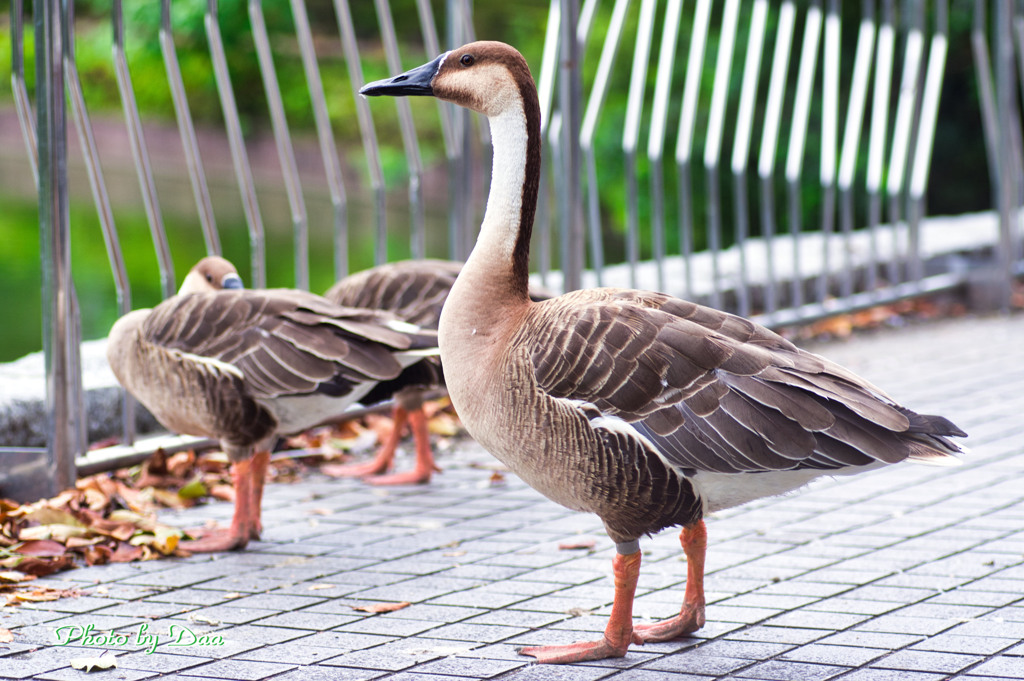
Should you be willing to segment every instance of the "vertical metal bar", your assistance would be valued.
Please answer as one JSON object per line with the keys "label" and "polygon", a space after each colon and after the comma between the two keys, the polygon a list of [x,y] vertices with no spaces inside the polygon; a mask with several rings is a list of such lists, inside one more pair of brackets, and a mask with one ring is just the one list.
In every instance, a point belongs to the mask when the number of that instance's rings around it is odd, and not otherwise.
{"label": "vertical metal bar", "polygon": [[561,0],[550,0],[540,71],[537,83],[541,118],[541,133],[542,139],[546,134],[550,123],[555,84],[557,79],[558,58],[561,44]]}
{"label": "vertical metal bar", "polygon": [[153,175],[124,49],[124,34],[122,0],[114,0],[112,12],[113,28],[113,41],[112,48],[117,81],[129,134],[129,141],[140,185],[144,206],[150,227],[158,262],[162,289],[165,298],[174,295],[176,288],[176,280],[167,237],[160,213]]}
{"label": "vertical metal bar", "polygon": [[[884,0],[881,25],[878,31],[878,41],[875,65],[875,80],[871,120],[868,161],[865,184],[869,199],[868,218],[871,250],[867,284],[869,289],[875,289],[880,264],[879,241],[882,216],[882,191],[890,102],[890,94],[894,63],[895,39],[893,0]],[[894,261],[897,253],[894,248],[886,259],[888,284],[895,284]],[[894,237],[896,225],[892,225],[890,232]]]}
{"label": "vertical metal bar", "polygon": [[254,42],[268,104],[276,148],[291,212],[294,244],[295,286],[300,289],[309,290],[309,254],[308,221],[294,150],[292,144],[262,8],[262,0],[249,0],[248,6]]}
{"label": "vertical metal bar", "polygon": [[161,0],[161,22],[159,37],[180,136],[182,141],[194,197],[202,228],[207,253],[220,255],[222,251],[205,174],[202,163],[194,126],[175,49],[171,17],[171,0]]}
{"label": "vertical metal bar", "polygon": [[28,95],[24,70],[23,5],[22,0],[12,0],[10,7],[11,27],[11,81],[16,110],[22,134],[26,147],[32,176],[38,192],[38,152],[36,144],[37,137],[32,110]]}
{"label": "vertical metal bar", "polygon": [[[413,258],[420,259],[425,257],[426,244],[422,181],[423,167],[409,100],[400,97],[394,99],[398,110],[400,129],[404,146],[409,174],[409,197],[411,212],[411,251]],[[387,0],[374,0],[382,34],[388,66],[392,73],[399,73],[403,71],[390,7]]]}
{"label": "vertical metal bar", "polygon": [[622,147],[625,161],[626,183],[626,242],[631,286],[637,288],[637,269],[640,255],[638,182],[637,177],[637,149],[642,116],[643,104],[656,4],[653,0],[642,0],[629,86],[625,119],[623,127]]}
{"label": "vertical metal bar", "polygon": [[577,40],[582,49],[585,49],[597,10],[601,0],[584,0],[583,5],[580,11],[579,22],[577,28]]}
{"label": "vertical metal bar", "polygon": [[708,217],[708,235],[712,272],[712,283],[711,306],[718,308],[722,307],[720,260],[722,244],[721,237],[721,222],[720,181],[718,173],[730,80],[731,65],[737,29],[739,4],[737,0],[726,0],[719,41],[704,157],[704,164],[708,185],[707,213]]}
{"label": "vertical metal bar", "polygon": [[[926,188],[934,140],[938,109],[947,52],[948,21],[946,0],[937,0],[935,7],[935,32],[932,37],[926,72],[910,182],[910,202],[914,210],[911,233],[915,235],[919,233],[919,222],[924,213],[924,195]],[[915,243],[911,253],[911,268],[910,275],[913,281],[918,282],[924,277],[922,256],[920,243]]]}
{"label": "vertical metal bar", "polygon": [[[909,154],[913,121],[918,97],[918,87],[924,42],[921,27],[915,20],[909,28],[905,48],[902,79],[899,92],[886,188],[889,204],[890,220],[894,235],[898,235],[898,228],[900,212],[900,201],[904,188],[904,182]],[[898,243],[890,260],[890,277],[893,283],[901,279],[899,248]],[[912,14],[918,14],[911,9]]]}
{"label": "vertical metal bar", "polygon": [[[421,27],[421,31],[428,56],[432,57],[440,54],[441,51],[433,11],[429,0],[417,0],[417,8],[419,15]],[[451,160],[453,151],[451,108],[455,105],[437,100],[441,120],[442,134],[447,155]]]}
{"label": "vertical metal bar", "polygon": [[684,276],[686,296],[692,298],[694,291],[692,260],[693,244],[693,210],[691,176],[694,131],[708,30],[711,4],[710,0],[698,0],[694,15],[687,65],[675,156],[678,172],[679,216],[680,246],[685,266]]}
{"label": "vertical metal bar", "polygon": [[[549,160],[542,165],[542,177],[535,217],[536,240],[538,247],[535,254],[542,283],[546,287],[552,267],[552,212],[549,194],[553,188],[559,204],[566,198],[558,190],[561,180],[558,170],[562,156],[559,149],[560,115],[558,111],[552,112],[553,93],[557,75],[558,58],[561,42],[561,13],[560,0],[550,0],[538,86],[541,121],[541,140],[547,140],[551,152]],[[565,241],[566,235],[561,233],[561,239]]]}
{"label": "vertical metal bar", "polygon": [[567,239],[562,255],[564,290],[569,291],[581,288],[584,256],[584,246],[580,175],[580,132],[582,105],[581,71],[579,67],[580,51],[576,36],[579,9],[578,0],[561,0],[561,37],[559,87],[559,106],[562,116],[562,131],[561,140],[563,151],[562,175],[566,209],[563,215],[561,228]]}
{"label": "vertical metal bar", "polygon": [[[874,45],[875,31],[873,0],[862,0],[862,15],[854,61],[854,70],[851,78],[850,91],[837,183],[840,194],[841,210],[841,227],[843,236],[845,259],[844,274],[841,284],[841,296],[846,297],[852,295],[854,289],[852,255],[852,238],[854,226],[853,195],[853,185],[870,77],[871,59]],[[875,267],[872,261],[868,266],[870,271]]]}
{"label": "vertical metal bar", "polygon": [[818,301],[824,303],[829,294],[829,282],[832,274],[831,255],[835,216],[835,176],[837,167],[836,156],[839,109],[839,61],[841,32],[838,0],[829,0],[825,24],[822,106],[822,130],[820,180],[823,194],[822,207],[822,270],[818,282]]}
{"label": "vertical metal bar", "polygon": [[630,0],[616,0],[598,62],[593,85],[588,98],[581,129],[580,140],[581,152],[587,173],[586,195],[588,232],[591,249],[591,264],[594,269],[598,286],[603,285],[604,260],[600,214],[599,186],[597,177],[594,144],[598,119],[609,87],[611,74],[621,37]]}
{"label": "vertical metal bar", "polygon": [[357,43],[348,0],[334,0],[335,9],[349,76],[355,99],[356,110],[364,148],[369,168],[371,188],[374,196],[376,233],[374,254],[375,264],[381,264],[387,261],[387,241],[385,203],[385,188],[378,141],[372,117],[366,99],[357,94],[364,81]]}
{"label": "vertical metal bar", "polygon": [[332,205],[334,245],[334,270],[336,280],[348,274],[348,245],[347,198],[337,150],[332,129],[308,16],[304,0],[291,0],[291,7],[315,123],[327,183]]}
{"label": "vertical metal bar", "polygon": [[39,161],[39,212],[43,285],[43,342],[46,373],[46,404],[48,440],[45,470],[38,479],[40,496],[51,496],[73,484],[76,478],[71,383],[82,380],[69,366],[73,332],[71,328],[71,269],[67,177],[65,96],[62,63],[62,3],[58,0],[41,0],[34,4],[36,71],[36,99]]}
{"label": "vertical metal bar", "polygon": [[774,313],[778,304],[775,259],[775,237],[774,170],[788,67],[794,31],[796,11],[792,0],[786,0],[780,8],[775,38],[765,116],[758,162],[758,174],[760,178],[761,215],[762,233],[766,243],[768,271],[765,310],[769,314]]}
{"label": "vertical metal bar", "polygon": [[223,113],[237,181],[239,185],[250,238],[252,287],[257,288],[266,288],[266,267],[264,230],[255,191],[255,185],[246,149],[218,22],[217,0],[207,0],[207,8],[204,19],[214,73]]}
{"label": "vertical metal bar", "polygon": [[[749,316],[751,307],[749,289],[747,249],[749,232],[749,208],[747,190],[747,173],[753,118],[758,88],[768,9],[768,0],[755,0],[751,16],[734,142],[731,168],[733,176],[736,207],[736,245],[739,257],[739,281],[737,311],[742,316]],[[765,241],[766,251],[771,244]]]}
{"label": "vertical metal bar", "polygon": [[[119,314],[123,315],[132,310],[131,292],[124,259],[112,212],[111,204],[102,172],[98,149],[84,100],[83,91],[77,68],[73,31],[74,22],[73,5],[68,3],[66,13],[68,39],[64,42],[63,67],[72,116],[79,141],[85,166],[113,277]],[[122,386],[120,390],[122,409],[122,443],[133,444],[135,436],[135,401]]]}
{"label": "vertical metal bar", "polygon": [[803,304],[803,286],[801,261],[801,228],[800,183],[813,86],[817,62],[817,56],[823,18],[820,0],[815,0],[807,12],[803,39],[790,137],[785,170],[788,192],[790,224],[793,247],[793,274],[792,305],[797,308]]}
{"label": "vertical metal bar", "polygon": [[994,25],[996,38],[996,93],[1000,136],[998,147],[999,174],[998,179],[999,243],[997,261],[1004,285],[1000,292],[1000,309],[1006,315],[1010,312],[1013,278],[1013,264],[1011,255],[1013,247],[1014,217],[1018,181],[1012,149],[1008,139],[1012,126],[1020,125],[1013,108],[1016,100],[1015,88],[1013,43],[1011,31],[1013,15],[1011,0],[997,0]]}
{"label": "vertical metal bar", "polygon": [[665,243],[665,222],[663,158],[672,77],[682,9],[682,0],[668,0],[663,21],[663,29],[661,38],[647,151],[650,171],[652,245],[657,268],[657,289],[666,292],[665,267],[666,248]]}
{"label": "vertical metal bar", "polygon": [[982,129],[986,146],[990,177],[996,179],[999,175],[998,164],[999,126],[991,63],[989,57],[989,48],[987,39],[986,0],[976,0],[971,36],[972,48],[975,66],[975,74],[978,86],[982,123]]}

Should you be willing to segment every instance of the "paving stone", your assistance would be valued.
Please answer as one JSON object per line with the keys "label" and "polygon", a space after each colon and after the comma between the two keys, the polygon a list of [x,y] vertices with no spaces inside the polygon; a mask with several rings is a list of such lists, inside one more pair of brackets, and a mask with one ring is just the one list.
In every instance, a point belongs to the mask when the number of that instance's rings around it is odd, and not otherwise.
{"label": "paving stone", "polygon": [[952,633],[943,633],[920,642],[913,646],[912,649],[942,652],[963,653],[983,655],[991,655],[1013,646],[1018,643],[1019,639],[960,635]]}
{"label": "paving stone", "polygon": [[927,636],[939,633],[956,625],[956,621],[934,618],[908,617],[897,614],[888,614],[870,620],[856,627],[857,630],[887,633],[918,634]]}
{"label": "paving stone", "polygon": [[163,673],[179,671],[210,662],[210,658],[180,654],[170,654],[162,652],[155,652],[141,651],[118,656],[117,669],[139,670]]}
{"label": "paving stone", "polygon": [[230,679],[244,681],[255,681],[273,676],[294,668],[296,664],[285,664],[265,662],[257,662],[232,659],[230,660],[221,660],[180,672],[184,676],[197,676],[209,678]]}
{"label": "paving stone", "polygon": [[764,659],[771,658],[791,650],[795,646],[779,643],[731,640],[716,640],[698,645],[690,654],[697,655],[719,656],[746,659]]}
{"label": "paving stone", "polygon": [[330,666],[365,668],[384,671],[400,671],[422,663],[463,653],[475,646],[471,643],[419,638],[397,640],[374,647],[345,652],[323,663]]}
{"label": "paving stone", "polygon": [[514,669],[521,668],[530,663],[526,660],[516,661],[495,660],[463,657],[450,657],[445,659],[422,664],[415,668],[418,673],[429,674],[452,675],[473,678],[491,678]]}
{"label": "paving stone", "polygon": [[792,681],[796,679],[803,681],[824,681],[849,671],[849,667],[844,667],[775,660],[757,664],[733,673],[735,677],[755,679],[767,681]]}
{"label": "paving stone", "polygon": [[775,626],[784,626],[834,630],[835,631],[846,629],[865,621],[869,618],[861,615],[821,612],[816,612],[803,609],[782,614],[771,619],[770,623]]}
{"label": "paving stone", "polygon": [[872,666],[883,668],[933,672],[952,674],[964,669],[984,659],[983,657],[969,655],[911,650],[901,650],[894,653],[876,662]]}
{"label": "paving stone", "polygon": [[739,670],[751,665],[753,660],[722,656],[700,654],[699,650],[691,650],[661,658],[643,665],[643,669],[651,670],[683,672],[693,674],[712,675],[716,676],[730,674],[734,674]]}
{"label": "paving stone", "polygon": [[274,678],[274,681],[368,681],[382,677],[384,672],[362,669],[348,669],[336,667],[330,667],[314,665],[298,667]]}
{"label": "paving stone", "polygon": [[412,636],[439,627],[438,623],[426,621],[409,619],[387,619],[380,617],[366,617],[335,628],[336,631],[385,635],[392,636]]}
{"label": "paving stone", "polygon": [[434,628],[429,633],[430,638],[449,639],[481,643],[492,643],[510,638],[529,630],[521,627],[516,627],[496,625],[472,624],[463,622]]}
{"label": "paving stone", "polygon": [[871,648],[878,648],[888,650],[895,650],[909,646],[922,640],[923,636],[907,634],[881,633],[856,630],[851,630],[835,634],[818,640],[818,644],[831,645],[855,646]]}
{"label": "paving stone", "polygon": [[844,681],[946,681],[949,677],[943,674],[870,668],[865,668],[854,671],[842,677]]}
{"label": "paving stone", "polygon": [[769,625],[759,625],[728,634],[728,639],[799,645],[805,644],[825,636],[827,632],[819,630],[790,627],[781,627]]}
{"label": "paving stone", "polygon": [[309,645],[301,639],[287,641],[254,649],[237,655],[235,659],[305,665],[309,665],[326,661],[336,657],[341,653],[338,649]]}
{"label": "paving stone", "polygon": [[258,626],[271,626],[320,631],[332,629],[346,624],[364,619],[364,617],[354,615],[350,616],[326,613],[311,612],[303,610],[292,612],[285,612],[258,620],[253,625]]}
{"label": "paving stone", "polygon": [[1019,679],[1024,677],[1024,663],[1019,657],[999,656],[984,662],[976,667],[971,668],[970,674],[974,676],[985,677],[1005,677]]}
{"label": "paving stone", "polygon": [[888,650],[872,648],[837,645],[810,644],[784,653],[779,658],[783,660],[829,665],[858,667],[889,653]]}
{"label": "paving stone", "polygon": [[[44,673],[32,677],[41,681],[80,681],[82,677],[82,672],[69,667]],[[156,674],[152,672],[133,670],[123,670],[119,669],[116,673],[116,678],[120,681],[138,681],[144,679],[158,678]]]}

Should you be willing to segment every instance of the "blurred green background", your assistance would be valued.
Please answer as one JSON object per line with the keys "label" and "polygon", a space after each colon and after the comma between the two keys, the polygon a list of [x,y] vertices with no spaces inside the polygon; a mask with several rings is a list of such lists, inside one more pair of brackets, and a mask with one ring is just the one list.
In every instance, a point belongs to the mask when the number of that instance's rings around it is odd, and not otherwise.
{"label": "blurred green background", "polygon": [[[7,322],[0,333],[0,362],[41,348],[39,240],[36,199],[14,113],[11,88],[12,44],[9,1],[0,2],[0,118],[0,290],[5,298]],[[950,42],[928,198],[929,214],[956,214],[991,206],[969,36],[971,5],[955,2],[950,18]],[[279,173],[245,1],[220,0],[220,27],[247,140],[264,151],[252,155],[267,240],[267,273],[269,286],[294,285],[291,219]],[[308,5],[328,104],[346,176],[351,272],[373,264],[374,221],[364,154],[332,2],[311,0]],[[82,168],[77,138],[69,120],[73,272],[83,316],[83,338],[102,337],[117,316],[113,282],[97,216]],[[124,3],[129,65],[151,152],[168,145],[181,157],[171,100],[158,40],[159,2],[130,0]],[[151,306],[160,300],[157,262],[129,151],[102,146],[101,154],[114,203],[114,217],[129,271],[133,307]],[[76,56],[90,115],[98,130],[124,130],[123,115],[111,58],[110,2],[76,2]],[[621,260],[625,203],[621,139],[633,46],[624,42],[598,131],[597,143],[607,261]],[[172,7],[176,46],[192,113],[201,132],[223,128],[203,22],[206,0],[175,0]],[[265,0],[263,4],[288,118],[297,147],[319,163],[311,109],[288,0]],[[178,280],[205,251],[182,158],[174,163],[154,163],[158,192]],[[506,41],[518,47],[538,75],[548,8],[547,0],[522,0],[507,3],[475,2],[476,36]],[[388,259],[408,257],[406,166],[394,105],[372,104],[388,188]],[[446,167],[436,105],[414,102],[413,110],[427,171],[428,256],[446,257]],[[224,252],[249,277],[248,232],[229,158],[212,156],[211,147],[202,147]],[[313,182],[304,185],[310,219],[311,289],[320,292],[333,283],[332,226],[327,186]],[[374,2],[351,2],[366,81],[389,75],[380,45]],[[435,56],[424,53],[415,0],[396,0],[391,3],[406,69]],[[843,3],[843,83],[851,69],[860,3]],[[612,3],[606,3],[595,22],[586,57],[585,84],[591,83]],[[704,246],[703,171],[694,172],[696,247]],[[819,195],[812,180],[803,195],[804,225],[809,230],[820,221]],[[713,35],[707,47],[701,102],[709,101],[718,45]],[[26,82],[34,83],[32,16],[25,16]],[[672,92],[681,93],[687,41],[681,39]],[[640,161],[641,220],[649,215],[646,161]],[[667,149],[674,149],[679,95],[673,97]],[[727,243],[732,182],[722,182]],[[653,91],[660,26],[658,22],[647,91]],[[445,2],[434,1],[434,13],[443,38]],[[629,13],[626,36],[635,33],[639,2]],[[811,129],[808,156],[817,154],[819,130]],[[676,187],[673,163],[667,162],[665,187]],[[739,40],[732,64],[741,66],[746,42]],[[697,120],[699,158],[707,118]],[[667,236],[669,253],[679,250],[674,227]],[[675,225],[675,204],[670,197],[666,224]],[[719,25],[721,8],[716,6],[711,26]],[[687,2],[683,22],[691,21],[692,9]],[[642,254],[650,253],[645,230]],[[738,79],[729,101],[738,99]]]}

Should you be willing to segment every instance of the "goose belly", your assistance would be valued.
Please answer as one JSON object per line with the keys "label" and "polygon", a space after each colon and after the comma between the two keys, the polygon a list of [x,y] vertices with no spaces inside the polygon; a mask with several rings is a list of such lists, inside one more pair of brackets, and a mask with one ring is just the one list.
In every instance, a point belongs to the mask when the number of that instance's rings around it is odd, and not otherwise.
{"label": "goose belly", "polygon": [[809,469],[744,473],[719,473],[698,471],[690,479],[696,491],[702,499],[707,514],[741,505],[757,499],[785,494],[799,489],[818,477],[853,474],[881,467],[886,464],[879,462],[868,466],[855,466],[831,470]]}
{"label": "goose belly", "polygon": [[614,541],[626,541],[673,526],[690,524],[703,516],[702,503],[690,481],[677,469],[668,464],[632,427],[618,419],[590,418],[580,406],[566,401],[540,419],[515,419],[511,411],[502,412],[513,417],[498,429],[517,432],[514,438],[481,439],[481,443],[529,485],[548,498],[570,509],[595,513],[601,518]]}

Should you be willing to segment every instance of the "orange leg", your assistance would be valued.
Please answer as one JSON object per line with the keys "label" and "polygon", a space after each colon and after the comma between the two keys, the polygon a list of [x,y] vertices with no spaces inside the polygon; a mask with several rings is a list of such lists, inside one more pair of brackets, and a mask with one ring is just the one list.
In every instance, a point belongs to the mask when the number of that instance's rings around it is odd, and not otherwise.
{"label": "orange leg", "polygon": [[680,534],[680,541],[687,559],[688,569],[684,601],[680,614],[667,620],[647,625],[639,625],[634,629],[644,642],[657,642],[670,640],[693,632],[701,628],[705,623],[704,573],[707,537],[703,520],[683,528]]}
{"label": "orange leg", "polygon": [[343,466],[333,474],[342,477],[361,477],[371,475],[378,475],[388,472],[393,466],[396,451],[401,438],[402,430],[409,416],[407,411],[400,406],[396,405],[393,411],[393,429],[372,460],[366,463]]}
{"label": "orange leg", "polygon": [[[429,482],[433,473],[442,471],[435,463],[430,443],[427,419],[422,407],[407,411],[407,416],[415,443],[416,461],[414,469],[410,471],[388,475],[383,475],[367,478],[366,482],[375,485],[424,484]],[[395,407],[396,412],[402,407]],[[394,448],[392,448],[392,459],[394,454]]]}
{"label": "orange leg", "polygon": [[245,548],[250,536],[254,512],[258,521],[259,506],[253,509],[253,492],[252,459],[248,458],[234,463],[232,467],[232,474],[235,491],[235,501],[233,518],[229,529],[219,528],[205,532],[197,540],[182,542],[181,547],[186,550],[199,553],[224,551]]}
{"label": "orange leg", "polygon": [[270,456],[270,451],[259,451],[253,457],[251,463],[251,486],[252,512],[249,525],[249,539],[258,540],[262,531],[261,514],[262,498]]}
{"label": "orange leg", "polygon": [[612,612],[601,640],[589,642],[578,642],[570,645],[556,646],[529,647],[520,649],[518,653],[536,657],[539,663],[569,663],[625,656],[630,643],[640,643],[644,642],[634,632],[632,622],[632,606],[639,574],[641,551],[626,555],[616,554],[613,560],[615,590]]}

